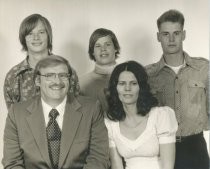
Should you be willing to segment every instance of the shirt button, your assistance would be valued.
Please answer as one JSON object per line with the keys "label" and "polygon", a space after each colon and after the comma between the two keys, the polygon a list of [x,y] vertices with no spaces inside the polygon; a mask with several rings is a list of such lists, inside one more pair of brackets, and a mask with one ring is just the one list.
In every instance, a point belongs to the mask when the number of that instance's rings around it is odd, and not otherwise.
{"label": "shirt button", "polygon": [[180,92],[176,91],[177,94]]}

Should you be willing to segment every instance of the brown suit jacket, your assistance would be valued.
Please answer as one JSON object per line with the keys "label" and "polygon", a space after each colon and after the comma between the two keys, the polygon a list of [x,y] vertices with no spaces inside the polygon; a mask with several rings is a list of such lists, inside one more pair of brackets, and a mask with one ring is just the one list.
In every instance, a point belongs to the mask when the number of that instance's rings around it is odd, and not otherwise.
{"label": "brown suit jacket", "polygon": [[[108,137],[106,127],[105,127],[100,104],[91,100],[90,98],[80,96],[76,98],[69,96],[67,100],[64,116],[61,141],[59,164],[59,169],[105,169],[109,167]],[[4,156],[2,162],[6,169],[52,169],[51,163],[49,158],[46,134],[46,129],[40,96],[26,102],[16,104],[10,108],[6,122],[4,134]]]}

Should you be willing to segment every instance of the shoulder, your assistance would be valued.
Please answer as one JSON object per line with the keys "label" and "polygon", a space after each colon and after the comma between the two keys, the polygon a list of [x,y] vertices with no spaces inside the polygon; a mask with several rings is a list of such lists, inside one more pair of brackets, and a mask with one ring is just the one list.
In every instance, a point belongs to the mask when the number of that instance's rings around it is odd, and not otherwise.
{"label": "shoulder", "polygon": [[208,68],[209,64],[209,60],[205,58],[201,57],[193,57],[187,56],[186,59],[187,64],[191,65],[192,66],[197,68],[198,69]]}
{"label": "shoulder", "polygon": [[11,105],[10,109],[9,107],[9,112],[10,116],[12,114],[18,119],[20,119],[30,114],[28,110],[29,107],[35,105],[36,108],[37,104],[35,104],[40,98],[41,97],[37,96],[35,97],[34,97],[30,99],[29,99],[26,101],[21,102],[17,102]]}
{"label": "shoulder", "polygon": [[76,97],[75,98],[76,100],[83,105],[84,103],[89,104],[96,104],[96,99],[91,98],[93,97],[79,95]]}
{"label": "shoulder", "polygon": [[156,106],[158,107],[153,107],[149,113],[151,116],[156,116],[157,118],[157,116],[161,117],[174,116],[175,116],[175,113],[173,109],[167,106],[159,106],[161,107]]}
{"label": "shoulder", "polygon": [[152,75],[156,73],[159,68],[159,62],[151,64],[145,66],[145,69],[148,75]]}
{"label": "shoulder", "polygon": [[18,64],[12,67],[8,72],[6,76],[6,78],[11,79],[15,77],[16,77],[23,67],[23,62],[25,61],[23,61]]}
{"label": "shoulder", "polygon": [[75,99],[76,99],[76,100],[80,105],[81,109],[88,113],[101,111],[102,108],[100,102],[98,100],[91,97],[78,95]]}
{"label": "shoulder", "polygon": [[118,121],[113,121],[109,119],[106,117],[105,116],[104,121],[106,126],[109,132],[113,130],[116,130],[117,126],[119,123]]}
{"label": "shoulder", "polygon": [[92,71],[90,72],[89,72],[79,77],[80,85],[83,86],[93,81],[93,79],[95,75],[96,74]]}
{"label": "shoulder", "polygon": [[7,74],[7,76],[8,78],[12,76],[14,77],[15,76],[18,74],[22,67],[22,62],[12,67]]}

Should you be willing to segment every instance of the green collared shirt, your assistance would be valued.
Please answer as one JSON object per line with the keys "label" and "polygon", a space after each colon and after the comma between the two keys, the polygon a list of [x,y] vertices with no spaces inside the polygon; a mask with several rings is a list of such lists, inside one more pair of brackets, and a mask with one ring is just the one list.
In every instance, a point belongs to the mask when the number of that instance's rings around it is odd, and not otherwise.
{"label": "green collared shirt", "polygon": [[[4,84],[4,96],[7,107],[8,109],[13,103],[20,102],[21,102],[29,99],[37,95],[40,95],[40,92],[39,87],[36,86],[33,80],[34,73],[34,69],[32,69],[28,63],[28,56],[27,58],[17,65],[15,66],[7,73]],[[75,71],[72,68],[73,72],[72,75],[70,79],[70,87],[69,92],[78,95],[80,90],[79,86],[78,77]]]}
{"label": "green collared shirt", "polygon": [[149,78],[149,82],[151,89],[152,93],[156,96],[161,106],[165,105],[170,107],[174,109],[175,111],[179,127],[178,126],[177,136],[184,136],[193,135],[208,129],[208,116],[209,118],[208,109],[208,78],[209,62],[207,59],[195,57],[191,57],[186,53],[184,51],[185,66],[181,68],[177,74],[170,68],[166,65],[163,56],[159,62],[146,66],[146,68]]}

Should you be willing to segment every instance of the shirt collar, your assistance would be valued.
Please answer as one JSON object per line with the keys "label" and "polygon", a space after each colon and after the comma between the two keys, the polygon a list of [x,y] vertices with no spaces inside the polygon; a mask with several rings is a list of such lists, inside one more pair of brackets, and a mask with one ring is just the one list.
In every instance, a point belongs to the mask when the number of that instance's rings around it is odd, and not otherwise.
{"label": "shirt collar", "polygon": [[[189,66],[195,69],[199,70],[199,66],[198,68],[196,64],[195,65],[191,57],[185,52],[183,52],[184,58],[185,66]],[[158,68],[157,72],[158,72],[163,68],[166,66],[165,59],[164,61],[164,57],[163,54],[159,62],[158,63]]]}
{"label": "shirt collar", "polygon": [[49,105],[41,98],[42,106],[43,106],[43,110],[44,114],[48,117],[49,112],[53,109],[56,109],[59,113],[60,116],[63,116],[65,111],[65,107],[67,99],[67,95],[62,102],[56,107],[52,107]]}

